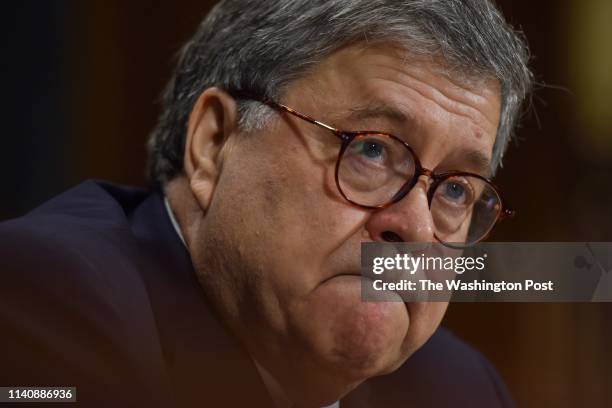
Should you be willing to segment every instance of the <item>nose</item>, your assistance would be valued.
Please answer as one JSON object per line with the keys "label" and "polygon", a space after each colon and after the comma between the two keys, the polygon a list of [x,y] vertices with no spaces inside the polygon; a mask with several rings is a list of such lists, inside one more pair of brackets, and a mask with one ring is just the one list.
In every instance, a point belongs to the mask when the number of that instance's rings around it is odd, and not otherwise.
{"label": "nose", "polygon": [[372,213],[365,226],[372,240],[378,242],[434,242],[435,240],[433,223],[428,204],[427,193],[428,184],[426,176],[422,176],[417,183],[407,195],[398,202],[388,207]]}

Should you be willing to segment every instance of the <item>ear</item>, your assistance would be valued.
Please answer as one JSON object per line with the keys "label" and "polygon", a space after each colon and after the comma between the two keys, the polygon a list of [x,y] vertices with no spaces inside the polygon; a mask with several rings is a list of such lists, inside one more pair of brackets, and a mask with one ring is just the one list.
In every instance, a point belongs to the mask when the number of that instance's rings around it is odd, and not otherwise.
{"label": "ear", "polygon": [[208,208],[221,171],[224,153],[227,149],[229,137],[239,129],[237,121],[238,115],[236,102],[232,97],[220,89],[212,87],[206,90],[200,95],[191,112],[188,124],[185,147],[184,160],[184,170],[195,198],[204,212]]}

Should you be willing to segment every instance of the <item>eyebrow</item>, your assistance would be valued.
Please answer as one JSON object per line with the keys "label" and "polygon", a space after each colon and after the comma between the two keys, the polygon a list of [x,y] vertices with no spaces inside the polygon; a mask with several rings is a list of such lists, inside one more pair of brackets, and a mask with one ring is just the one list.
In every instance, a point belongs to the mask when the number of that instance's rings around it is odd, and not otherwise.
{"label": "eyebrow", "polygon": [[461,151],[460,149],[460,156],[465,159],[473,170],[472,171],[486,178],[491,178],[492,174],[491,161],[488,156],[480,151],[476,150],[469,150]]}
{"label": "eyebrow", "polygon": [[368,119],[385,118],[395,123],[400,124],[403,126],[412,126],[415,122],[415,118],[411,115],[389,105],[376,101],[375,101],[365,105],[356,107],[349,109],[349,114],[347,118],[349,120],[361,120]]}
{"label": "eyebrow", "polygon": [[[369,119],[385,118],[399,125],[403,128],[409,130],[415,127],[417,122],[415,117],[408,112],[404,112],[387,104],[377,101],[373,101],[366,105],[355,107],[348,110],[349,113],[346,119],[350,121],[364,120]],[[467,162],[471,171],[488,178],[492,177],[491,161],[488,156],[480,151],[476,150],[465,149],[459,151],[459,156]]]}

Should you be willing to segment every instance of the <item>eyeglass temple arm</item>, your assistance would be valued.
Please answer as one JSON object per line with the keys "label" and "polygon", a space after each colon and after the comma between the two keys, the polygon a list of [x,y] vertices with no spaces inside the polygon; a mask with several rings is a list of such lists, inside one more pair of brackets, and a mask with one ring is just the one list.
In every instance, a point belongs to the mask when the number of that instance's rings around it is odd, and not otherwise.
{"label": "eyeglass temple arm", "polygon": [[310,123],[318,126],[330,131],[339,137],[342,137],[343,132],[336,128],[316,120],[309,116],[301,113],[285,105],[276,102],[270,99],[253,96],[254,95],[238,92],[233,94],[236,96],[243,99],[247,99],[260,102],[268,105],[274,108],[279,109],[295,116]]}
{"label": "eyeglass temple arm", "polygon": [[279,103],[274,102],[270,102],[270,103],[283,110],[308,122],[326,129],[332,132],[337,135],[339,135],[343,132],[335,128],[322,122],[316,120],[289,107]]}

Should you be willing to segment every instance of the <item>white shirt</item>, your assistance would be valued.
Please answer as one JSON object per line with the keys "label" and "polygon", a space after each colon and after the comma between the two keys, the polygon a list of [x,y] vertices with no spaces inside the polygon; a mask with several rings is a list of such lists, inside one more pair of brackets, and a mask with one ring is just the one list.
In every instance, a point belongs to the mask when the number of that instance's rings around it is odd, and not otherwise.
{"label": "white shirt", "polygon": [[164,204],[171,222],[177,234],[185,246],[186,248],[187,246],[183,236],[180,228],[172,210],[169,204],[168,198],[164,196]]}

